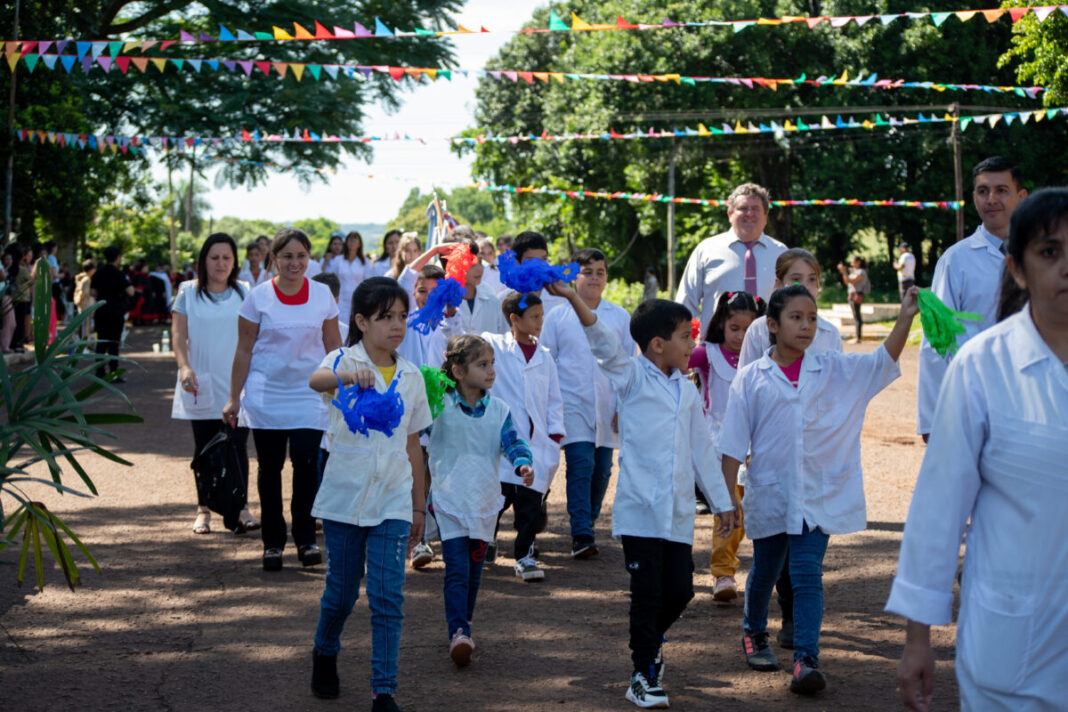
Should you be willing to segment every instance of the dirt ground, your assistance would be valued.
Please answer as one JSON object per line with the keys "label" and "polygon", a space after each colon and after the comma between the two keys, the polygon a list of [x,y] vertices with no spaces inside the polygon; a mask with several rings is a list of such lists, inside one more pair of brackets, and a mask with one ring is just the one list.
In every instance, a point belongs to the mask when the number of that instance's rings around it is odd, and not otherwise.
{"label": "dirt ground", "polygon": [[[101,496],[85,500],[41,490],[38,497],[63,516],[97,556],[103,573],[83,567],[84,585],[72,594],[53,569],[44,591],[15,587],[13,567],[0,567],[0,708],[20,711],[74,709],[175,710],[325,710],[369,706],[370,617],[362,595],[346,628],[339,663],[343,688],[339,701],[318,701],[309,693],[310,655],[325,567],[301,569],[290,544],[282,573],[263,572],[259,536],[192,535],[195,497],[189,462],[193,439],[187,423],[169,419],[175,368],[171,357],[150,353],[159,329],[135,330],[127,355],[138,361],[125,388],[145,424],[115,428],[118,451],[135,464],[125,469],[98,458],[87,463]],[[472,667],[457,670],[448,658],[441,592],[443,564],[408,574],[398,699],[404,710],[632,710],[624,695],[630,668],[627,634],[628,581],[619,544],[610,539],[611,489],[598,530],[601,556],[581,563],[570,560],[562,468],[550,498],[550,525],[538,542],[547,577],[540,585],[516,580],[506,556],[485,570],[473,633],[478,645]],[[676,710],[898,710],[895,672],[903,641],[902,621],[882,611],[895,567],[900,538],[923,448],[914,430],[916,348],[908,348],[902,360],[903,376],[871,403],[862,439],[869,526],[862,534],[832,537],[825,563],[821,666],[829,677],[828,691],[805,700],[788,693],[789,673],[755,673],[746,668],[740,642],[742,605],[714,603],[708,568],[713,518],[698,517],[694,551],[696,596],[665,645],[665,687]],[[956,708],[952,627],[935,630],[936,710]],[[751,545],[741,548],[740,586],[750,565]],[[503,550],[510,551],[511,531],[504,525]],[[778,609],[773,602],[770,631],[776,631]],[[790,661],[790,652],[775,647],[781,661]],[[250,495],[253,513],[258,511],[254,484]],[[871,343],[849,349],[873,350]]]}

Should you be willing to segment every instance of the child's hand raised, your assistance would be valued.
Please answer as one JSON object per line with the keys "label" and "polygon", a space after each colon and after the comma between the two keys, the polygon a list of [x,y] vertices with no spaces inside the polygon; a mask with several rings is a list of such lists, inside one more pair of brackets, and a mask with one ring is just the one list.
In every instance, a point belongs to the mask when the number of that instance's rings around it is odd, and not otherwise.
{"label": "child's hand raised", "polygon": [[901,311],[905,317],[910,319],[916,315],[919,311],[918,300],[918,287],[912,286],[905,294],[901,306]]}
{"label": "child's hand raised", "polygon": [[562,281],[559,281],[546,285],[545,289],[550,295],[567,299],[571,294],[575,294],[575,291],[566,283]]}
{"label": "child's hand raised", "polygon": [[519,467],[519,475],[521,476],[524,486],[529,487],[533,484],[534,478],[534,470],[528,465],[523,465]]}

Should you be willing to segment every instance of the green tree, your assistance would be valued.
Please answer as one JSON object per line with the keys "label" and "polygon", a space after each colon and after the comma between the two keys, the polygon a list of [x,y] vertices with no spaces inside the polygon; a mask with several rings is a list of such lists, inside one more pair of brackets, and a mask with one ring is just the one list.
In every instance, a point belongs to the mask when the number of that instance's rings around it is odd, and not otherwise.
{"label": "green tree", "polygon": [[322,256],[329,241],[330,234],[340,229],[338,224],[334,221],[323,217],[299,220],[293,223],[293,227],[303,230],[308,236],[312,244],[312,251],[314,255]]}
{"label": "green tree", "polygon": [[421,236],[425,236],[429,228],[429,221],[426,215],[427,208],[435,193],[445,204],[448,213],[461,224],[470,225],[474,230],[483,232],[490,236],[495,237],[515,229],[514,223],[505,216],[504,206],[496,201],[489,193],[468,187],[461,187],[450,191],[436,189],[424,194],[417,188],[412,188],[398,212],[397,216],[388,223],[387,229],[399,229],[416,232]]}
{"label": "green tree", "polygon": [[[1000,65],[1006,67],[1018,61],[1017,76],[1021,82],[1032,82],[1047,87],[1042,99],[1047,106],[1063,106],[1068,100],[1068,19],[1057,8],[1041,23],[1034,13],[1029,13],[1015,23],[1011,48],[1001,56]],[[1006,0],[1001,7],[1026,7],[1031,6],[1022,0]]]}
{"label": "green tree", "polygon": [[[940,199],[954,196],[953,161],[946,123],[896,129],[813,132],[626,141],[488,142],[456,149],[475,152],[475,177],[492,183],[666,194],[670,162],[675,159],[675,196],[725,198],[733,185],[750,180],[766,185],[776,199],[838,197]],[[1009,24],[950,20],[941,25],[898,20],[886,26],[877,21],[843,27],[792,25],[773,28],[752,27],[736,33],[721,28],[517,35],[489,62],[491,68],[594,73],[676,73],[693,76],[811,77],[878,73],[879,77],[964,83],[1013,84],[1011,71],[997,68],[997,59],[1010,44]],[[835,118],[836,107],[933,106],[923,112],[944,114],[951,100],[1001,107],[1035,107],[1034,102],[1008,94],[954,94],[951,98],[926,91],[780,85],[775,92],[720,84],[597,82],[513,82],[486,77],[477,89],[476,123],[468,134],[564,133],[730,124],[743,117],[817,110]],[[664,204],[592,200],[557,200],[535,195],[516,195],[501,200],[517,223],[537,229],[566,244],[595,244],[606,251],[615,273],[637,281],[646,265],[666,266]],[[925,243],[927,257],[935,256],[954,239],[954,216],[948,212],[877,208],[788,208],[772,210],[768,232],[784,241],[813,249],[828,268],[847,254],[859,229],[875,226],[885,234],[888,244],[902,238]],[[576,2],[569,7],[589,22],[606,22],[621,14],[630,22],[658,23],[665,17],[699,20],[790,15],[860,15],[913,10],[894,0],[723,0],[648,2],[612,0],[606,3]],[[1068,148],[1063,127],[1052,123],[1004,126],[971,128],[960,138],[965,170],[983,157],[998,153],[1013,154],[1036,184],[1063,180],[1066,167],[1047,160],[1052,146]],[[676,207],[677,266],[697,242],[728,227],[724,209],[681,205]],[[548,7],[535,11],[531,26],[548,26]],[[959,0],[937,9],[965,9],[969,3]],[[975,225],[974,211],[966,207],[969,225]]]}

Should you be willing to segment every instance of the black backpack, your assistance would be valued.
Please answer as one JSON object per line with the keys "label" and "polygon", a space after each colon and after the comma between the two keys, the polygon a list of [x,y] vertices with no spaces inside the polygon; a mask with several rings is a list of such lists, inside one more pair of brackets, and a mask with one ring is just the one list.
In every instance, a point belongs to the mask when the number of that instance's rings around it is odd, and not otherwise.
{"label": "black backpack", "polygon": [[231,530],[238,526],[240,513],[245,505],[247,496],[245,481],[236,447],[227,433],[219,431],[203,448],[195,457],[191,466],[195,473],[199,499],[202,504],[223,517],[225,526]]}

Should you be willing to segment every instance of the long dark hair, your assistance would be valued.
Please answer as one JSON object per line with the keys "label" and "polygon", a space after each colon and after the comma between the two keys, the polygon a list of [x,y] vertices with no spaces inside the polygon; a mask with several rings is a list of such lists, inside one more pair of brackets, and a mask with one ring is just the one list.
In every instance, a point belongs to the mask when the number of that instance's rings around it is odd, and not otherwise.
{"label": "long dark hair", "polygon": [[720,296],[715,310],[710,320],[705,336],[705,341],[709,343],[723,343],[725,339],[724,330],[724,325],[732,315],[743,312],[752,313],[755,319],[764,313],[764,301],[743,291],[737,292],[723,292]]}
{"label": "long dark hair", "polygon": [[364,255],[363,248],[363,240],[361,234],[357,231],[350,231],[344,238],[342,256],[349,262],[349,252],[348,243],[350,238],[355,237],[359,242],[359,246],[357,249],[355,256],[359,258],[362,264],[366,264],[367,261]]}
{"label": "long dark hair", "polygon": [[209,250],[216,244],[223,244],[228,245],[233,255],[233,265],[230,273],[227,278],[227,285],[235,290],[240,296],[244,298],[244,291],[237,280],[240,268],[237,245],[229,233],[211,233],[206,239],[199,252],[197,260],[197,298],[204,298],[207,287],[207,263]]}
{"label": "long dark hair", "polygon": [[375,262],[389,261],[393,257],[388,253],[387,244],[391,236],[396,235],[397,237],[397,249],[399,252],[400,241],[402,234],[400,230],[395,229],[391,229],[384,234],[382,242],[382,253]]}
{"label": "long dark hair", "polygon": [[[1018,204],[1011,217],[1009,235],[1006,241],[1006,254],[1011,257],[1018,268],[1023,270],[1025,248],[1032,242],[1055,231],[1063,220],[1068,219],[1068,188],[1046,188],[1036,191]],[[1029,292],[1018,285],[1006,265],[1003,270],[997,315],[997,321],[1002,320],[1022,309],[1029,299]]]}
{"label": "long dark hair", "polygon": [[[794,284],[775,290],[768,301],[766,315],[768,320],[774,320],[777,324],[781,323],[781,314],[786,305],[792,298],[799,297],[805,297],[815,304],[815,300],[807,288],[801,285]],[[776,339],[775,334],[771,333],[769,328],[769,339],[771,344],[776,344]]]}
{"label": "long dark hair", "polygon": [[361,341],[363,337],[363,333],[357,325],[355,317],[359,314],[368,319],[384,317],[396,301],[401,301],[407,311],[410,305],[408,292],[395,280],[384,277],[372,277],[359,283],[352,295],[348,336],[346,346],[352,346]]}

